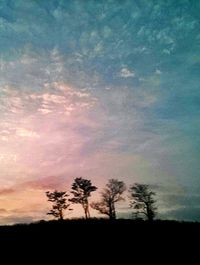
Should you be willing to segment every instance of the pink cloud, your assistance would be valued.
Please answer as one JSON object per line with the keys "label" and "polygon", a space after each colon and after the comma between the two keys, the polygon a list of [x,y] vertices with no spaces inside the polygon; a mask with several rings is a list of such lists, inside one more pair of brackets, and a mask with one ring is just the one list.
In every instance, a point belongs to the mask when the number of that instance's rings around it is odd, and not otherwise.
{"label": "pink cloud", "polygon": [[67,189],[67,185],[69,181],[66,178],[58,176],[47,176],[49,177],[45,177],[34,180],[28,181],[22,184],[22,185],[24,188],[28,188],[40,190],[48,190],[48,189],[52,190],[57,189],[61,189],[65,187],[65,189]]}
{"label": "pink cloud", "polygon": [[0,189],[0,196],[3,196],[11,194],[15,192],[15,189],[11,188],[3,188],[5,189]]}

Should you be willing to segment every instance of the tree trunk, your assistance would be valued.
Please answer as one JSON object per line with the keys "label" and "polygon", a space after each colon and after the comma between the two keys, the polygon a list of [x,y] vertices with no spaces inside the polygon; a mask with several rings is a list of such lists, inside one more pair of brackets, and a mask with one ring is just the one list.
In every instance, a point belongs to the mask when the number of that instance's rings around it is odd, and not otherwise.
{"label": "tree trunk", "polygon": [[113,219],[112,208],[110,201],[109,203],[109,218],[112,220]]}
{"label": "tree trunk", "polygon": [[59,212],[59,220],[63,220],[63,213],[61,209]]}
{"label": "tree trunk", "polygon": [[89,207],[88,205],[84,206],[85,218],[85,219],[89,219],[90,217]]}
{"label": "tree trunk", "polygon": [[114,203],[112,202],[110,203],[109,204],[109,216],[111,220],[112,220],[116,219],[116,215]]}
{"label": "tree trunk", "polygon": [[147,206],[147,217],[149,222],[152,222],[153,220],[153,215],[152,211],[148,205]]}
{"label": "tree trunk", "polygon": [[115,221],[116,217],[116,213],[114,208],[113,213],[113,218]]}
{"label": "tree trunk", "polygon": [[114,219],[116,219],[116,214],[114,202],[112,204],[112,219],[116,220]]}
{"label": "tree trunk", "polygon": [[84,207],[85,219],[88,219],[86,207],[85,209]]}

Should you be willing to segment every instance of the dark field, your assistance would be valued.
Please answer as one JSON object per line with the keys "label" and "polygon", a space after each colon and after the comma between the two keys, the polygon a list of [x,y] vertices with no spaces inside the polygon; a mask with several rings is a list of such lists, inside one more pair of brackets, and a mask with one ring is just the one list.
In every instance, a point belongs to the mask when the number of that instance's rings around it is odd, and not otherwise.
{"label": "dark field", "polygon": [[84,263],[95,264],[131,264],[150,263],[165,264],[167,260],[169,265],[174,262],[174,257],[184,259],[189,256],[191,265],[192,260],[199,252],[198,250],[200,234],[200,223],[196,223],[169,221],[156,221],[149,223],[145,221],[141,221],[122,219],[112,221],[101,219],[94,219],[86,220],[80,219],[78,220],[68,220],[60,222],[56,221],[42,221],[30,224],[21,224],[10,226],[0,226],[0,244],[1,254],[5,255],[7,260],[12,260],[18,257],[18,260],[25,259],[26,264],[30,264],[30,261],[39,264],[42,256],[43,264],[48,264],[47,260],[56,264],[60,263],[65,264],[80,264]]}
{"label": "dark field", "polygon": [[52,238],[58,239],[61,238],[67,238],[75,242],[78,238],[96,240],[107,239],[114,240],[130,238],[131,239],[137,238],[142,240],[148,237],[150,241],[153,238],[170,237],[177,238],[195,235],[200,235],[200,223],[196,222],[184,222],[156,220],[150,223],[150,222],[139,220],[118,219],[113,221],[102,219],[91,219],[89,220],[81,219],[75,220],[53,221],[41,221],[29,224],[19,224],[8,226],[0,226],[0,234],[1,238],[12,240],[22,240],[35,239],[46,240]]}

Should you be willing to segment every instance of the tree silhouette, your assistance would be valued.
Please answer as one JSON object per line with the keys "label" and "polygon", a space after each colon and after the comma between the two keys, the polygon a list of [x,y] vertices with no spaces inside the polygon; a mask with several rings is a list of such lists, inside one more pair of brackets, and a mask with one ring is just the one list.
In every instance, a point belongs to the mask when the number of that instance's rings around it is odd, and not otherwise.
{"label": "tree silhouette", "polygon": [[73,210],[69,208],[70,206],[70,204],[66,197],[70,196],[65,192],[56,190],[52,192],[48,191],[46,193],[47,198],[48,196],[48,201],[52,202],[53,203],[52,208],[47,214],[50,215],[52,215],[59,220],[63,220],[64,214],[64,210],[68,209],[69,210]]}
{"label": "tree silhouette", "polygon": [[144,214],[149,221],[151,221],[155,218],[156,212],[157,207],[155,205],[156,201],[153,197],[156,195],[155,192],[151,191],[149,187],[149,185],[141,184],[135,183],[137,184],[132,185],[129,191],[130,193],[131,204],[129,205],[134,209],[135,209],[137,214]]}
{"label": "tree silhouette", "polygon": [[91,205],[92,208],[98,211],[102,214],[108,215],[110,219],[116,219],[116,215],[115,204],[116,203],[121,200],[123,200],[122,194],[126,189],[126,187],[123,181],[120,181],[116,179],[110,179],[106,185],[106,187],[102,193],[101,194],[101,201],[99,202],[93,202]]}
{"label": "tree silhouette", "polygon": [[91,181],[87,179],[83,179],[82,177],[78,178],[75,178],[75,179],[72,185],[72,190],[71,192],[73,195],[74,196],[70,201],[77,204],[81,204],[84,210],[85,216],[86,219],[90,218],[89,205],[89,204],[88,200],[91,195],[91,191],[92,192],[97,190],[97,187],[92,185]]}

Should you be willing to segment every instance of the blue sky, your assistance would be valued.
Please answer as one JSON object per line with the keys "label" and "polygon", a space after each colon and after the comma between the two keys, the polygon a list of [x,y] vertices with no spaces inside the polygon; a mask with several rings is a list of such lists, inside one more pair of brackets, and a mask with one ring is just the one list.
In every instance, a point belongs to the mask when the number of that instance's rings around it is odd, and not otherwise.
{"label": "blue sky", "polygon": [[[35,0],[0,0],[0,150],[1,170],[0,211],[2,223],[17,221],[20,208],[23,220],[34,220],[42,217],[46,205],[43,193],[45,189],[52,188],[52,184],[60,188],[68,185],[74,176],[86,175],[102,187],[110,176],[122,179],[130,184],[136,181],[153,185],[158,193],[160,216],[166,218],[172,218],[200,220],[199,197],[200,182],[199,177],[200,168],[199,164],[200,150],[199,144],[200,80],[200,2],[190,0],[170,1],[132,0],[116,1],[92,0],[56,0],[43,1]],[[30,191],[40,198],[25,205],[18,199],[27,197]]]}

